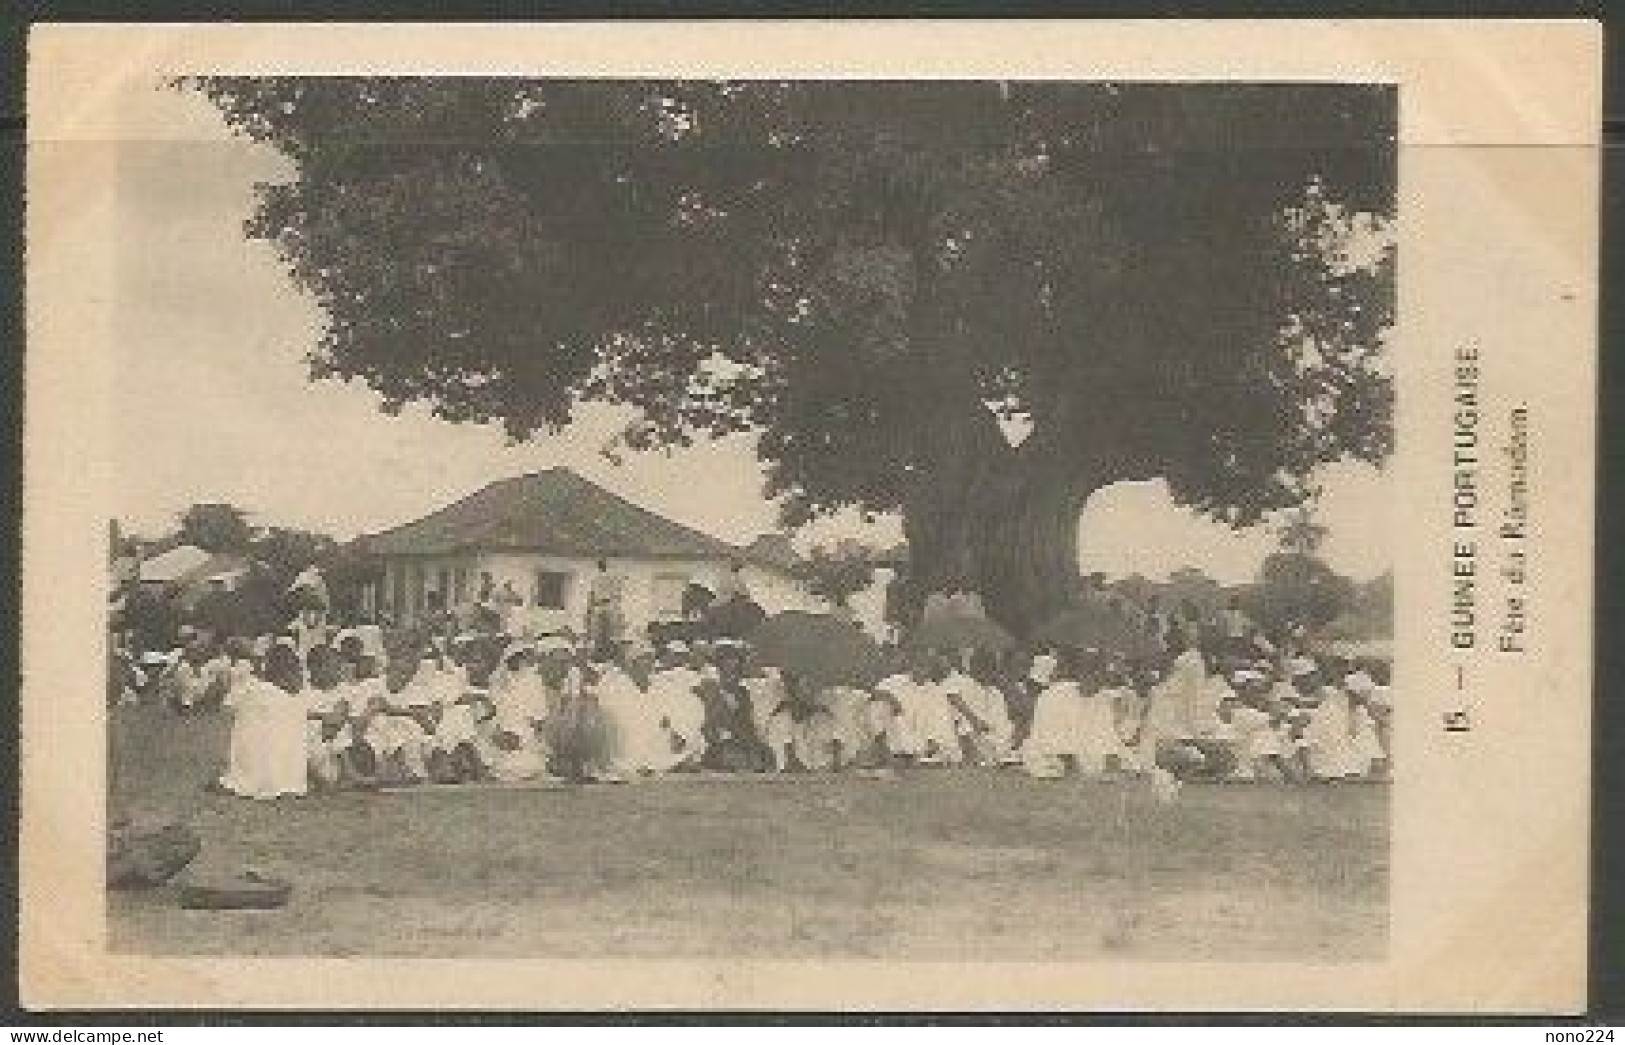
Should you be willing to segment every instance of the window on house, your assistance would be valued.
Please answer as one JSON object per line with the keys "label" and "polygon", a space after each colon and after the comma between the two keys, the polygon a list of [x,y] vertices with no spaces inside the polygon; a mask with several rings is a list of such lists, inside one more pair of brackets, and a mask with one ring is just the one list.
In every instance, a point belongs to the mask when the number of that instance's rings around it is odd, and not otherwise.
{"label": "window on house", "polygon": [[682,617],[682,606],[683,594],[691,579],[688,575],[677,573],[660,573],[653,578],[651,601],[652,615],[659,619],[673,619]]}
{"label": "window on house", "polygon": [[454,592],[453,596],[455,604],[460,605],[466,604],[468,600],[468,568],[463,566],[457,566],[454,571]]}
{"label": "window on house", "polygon": [[567,603],[570,577],[570,573],[548,570],[537,570],[534,576],[532,598],[532,605],[538,608],[560,610],[567,608]]}

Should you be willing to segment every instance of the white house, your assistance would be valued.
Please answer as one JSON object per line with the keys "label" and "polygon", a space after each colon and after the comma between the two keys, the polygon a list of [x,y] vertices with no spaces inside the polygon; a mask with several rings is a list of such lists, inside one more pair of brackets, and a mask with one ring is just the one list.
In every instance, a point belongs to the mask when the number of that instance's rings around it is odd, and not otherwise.
{"label": "white house", "polygon": [[360,546],[381,564],[380,580],[363,595],[363,603],[396,624],[411,624],[441,600],[453,612],[466,609],[477,599],[485,574],[500,588],[508,583],[522,596],[521,623],[537,634],[583,626],[589,589],[599,559],[622,580],[624,613],[631,628],[680,617],[683,591],[693,582],[715,590],[736,565],[752,597],[770,613],[791,608],[823,608],[794,575],[794,554],[787,541],[761,540],[743,549],[631,503],[564,467],[498,481],[421,519],[360,540]]}

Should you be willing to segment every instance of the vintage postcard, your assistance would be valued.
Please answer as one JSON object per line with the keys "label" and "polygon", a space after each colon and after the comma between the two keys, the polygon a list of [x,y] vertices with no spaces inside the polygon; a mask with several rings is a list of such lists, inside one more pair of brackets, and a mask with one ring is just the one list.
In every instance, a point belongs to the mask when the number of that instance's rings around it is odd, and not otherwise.
{"label": "vintage postcard", "polygon": [[809,22],[691,24],[35,26],[29,52],[21,985],[25,1005],[554,1009],[1303,1009],[1573,1013],[1585,1006],[1600,30],[1586,22]]}

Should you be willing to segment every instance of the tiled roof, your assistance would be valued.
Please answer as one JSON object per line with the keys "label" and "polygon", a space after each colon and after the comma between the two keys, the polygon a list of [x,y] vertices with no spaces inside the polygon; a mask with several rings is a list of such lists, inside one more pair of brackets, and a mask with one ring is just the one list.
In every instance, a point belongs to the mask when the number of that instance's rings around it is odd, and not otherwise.
{"label": "tiled roof", "polygon": [[361,543],[370,554],[438,554],[466,550],[512,550],[573,557],[734,558],[741,550],[719,539],[670,520],[618,496],[562,466],[499,481],[421,519],[364,539]]}

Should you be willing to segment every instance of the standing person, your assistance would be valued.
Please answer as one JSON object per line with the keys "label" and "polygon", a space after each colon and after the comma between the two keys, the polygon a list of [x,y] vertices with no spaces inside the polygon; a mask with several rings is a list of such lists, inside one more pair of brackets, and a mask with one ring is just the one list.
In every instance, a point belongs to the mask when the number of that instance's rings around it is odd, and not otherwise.
{"label": "standing person", "polygon": [[589,646],[595,656],[604,660],[613,659],[617,645],[623,640],[626,626],[623,604],[624,596],[624,578],[610,571],[608,560],[600,558],[596,563],[596,569],[589,583],[584,630]]}
{"label": "standing person", "polygon": [[1030,653],[1016,660],[1017,675],[1005,691],[1012,728],[1012,749],[1019,751],[1031,731],[1034,712],[1038,697],[1053,678],[1059,663],[1055,647],[1048,644],[1042,644],[1033,649]]}
{"label": "standing person", "polygon": [[1378,688],[1369,673],[1362,669],[1356,669],[1344,677],[1341,687],[1349,700],[1351,721],[1351,770],[1357,770],[1360,777],[1368,779],[1379,779],[1385,774],[1388,756],[1386,742],[1379,722],[1386,717],[1386,710],[1379,702]]}
{"label": "standing person", "polygon": [[206,659],[206,649],[200,640],[193,638],[175,652],[169,665],[159,677],[160,690],[173,710],[180,714],[190,714],[199,709],[203,703],[205,685],[203,666]]}
{"label": "standing person", "polygon": [[497,589],[492,573],[482,571],[473,607],[473,627],[475,631],[486,634],[495,634],[501,630],[501,613],[497,603]]}
{"label": "standing person", "polygon": [[296,653],[302,658],[308,657],[310,651],[317,646],[329,644],[330,630],[326,621],[326,611],[321,606],[306,602],[296,613],[285,629],[287,635],[293,639]]}
{"label": "standing person", "polygon": [[740,599],[747,599],[751,597],[743,575],[744,565],[740,560],[735,559],[730,562],[728,570],[718,582],[714,595],[714,604],[721,604]]}
{"label": "standing person", "polygon": [[108,673],[108,700],[110,706],[136,705],[140,703],[139,693],[145,684],[145,675],[138,666],[130,642],[130,632],[115,631],[110,635]]}
{"label": "standing person", "polygon": [[512,637],[517,636],[523,628],[522,611],[524,600],[511,579],[504,581],[501,589],[496,596],[499,629],[502,634]]}
{"label": "standing person", "polygon": [[1373,779],[1385,781],[1391,779],[1393,763],[1392,736],[1392,693],[1389,681],[1391,676],[1387,665],[1373,663],[1366,675],[1373,683],[1366,697],[1366,707],[1371,717],[1381,755],[1378,763],[1373,766],[1372,775]]}
{"label": "standing person", "polygon": [[291,643],[278,643],[269,650],[261,676],[245,689],[232,695],[233,722],[226,773],[219,779],[220,788],[244,798],[267,799],[307,793],[306,725],[307,709],[302,693],[305,683],[301,659]]}

